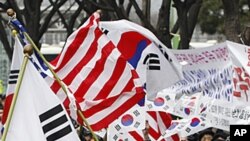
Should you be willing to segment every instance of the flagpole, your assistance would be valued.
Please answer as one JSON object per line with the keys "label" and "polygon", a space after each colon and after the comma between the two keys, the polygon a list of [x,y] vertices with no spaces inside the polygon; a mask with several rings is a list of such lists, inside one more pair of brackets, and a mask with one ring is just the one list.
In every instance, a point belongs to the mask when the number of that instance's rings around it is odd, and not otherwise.
{"label": "flagpole", "polygon": [[5,141],[6,139],[10,124],[13,114],[16,103],[18,96],[21,85],[23,78],[24,74],[29,58],[29,56],[33,53],[32,48],[32,46],[30,45],[28,45],[24,47],[24,57],[20,71],[20,73],[19,73],[17,82],[13,96],[12,103],[11,101],[11,106],[8,114],[5,126],[6,126],[4,130],[3,136],[2,137],[2,141]]}
{"label": "flagpole", "polygon": [[[42,54],[36,45],[26,31],[22,31],[24,35],[35,50],[41,58],[53,75],[56,80],[62,88],[67,97],[68,97],[68,94],[65,86],[61,81],[61,80],[55,72],[44,56]],[[98,139],[96,135],[94,133],[91,127],[82,113],[78,108],[77,111],[77,112],[80,116],[90,131],[92,135],[95,140],[96,141],[98,141]],[[8,9],[7,12],[8,16],[11,16],[9,17],[14,18],[15,12],[13,9]]]}

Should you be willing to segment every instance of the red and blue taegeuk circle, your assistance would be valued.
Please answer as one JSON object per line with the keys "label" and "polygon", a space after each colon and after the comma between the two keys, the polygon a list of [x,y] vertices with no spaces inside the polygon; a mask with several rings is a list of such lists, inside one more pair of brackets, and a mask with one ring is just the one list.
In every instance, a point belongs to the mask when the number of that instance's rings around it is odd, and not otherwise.
{"label": "red and blue taegeuk circle", "polygon": [[190,125],[190,126],[195,127],[199,125],[200,121],[200,119],[196,117],[192,119]]}
{"label": "red and blue taegeuk circle", "polygon": [[190,115],[191,110],[189,109],[191,108],[184,108],[184,112],[186,115]]}
{"label": "red and blue taegeuk circle", "polygon": [[121,121],[122,125],[127,126],[128,126],[132,125],[133,121],[134,121],[133,116],[129,115],[131,114],[128,114],[124,115],[121,119]]}
{"label": "red and blue taegeuk circle", "polygon": [[164,99],[160,97],[156,98],[154,101],[154,105],[157,106],[163,106],[164,104]]}

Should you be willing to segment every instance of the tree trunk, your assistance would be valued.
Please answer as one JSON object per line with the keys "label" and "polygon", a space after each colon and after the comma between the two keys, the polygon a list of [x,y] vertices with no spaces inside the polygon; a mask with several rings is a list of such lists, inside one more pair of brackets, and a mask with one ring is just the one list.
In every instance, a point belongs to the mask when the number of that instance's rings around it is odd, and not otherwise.
{"label": "tree trunk", "polygon": [[[11,60],[13,51],[11,47],[10,48],[10,44],[7,38],[7,35],[5,31],[5,28],[2,22],[0,22],[0,27],[1,31],[0,35],[0,39],[2,43],[7,55],[9,59],[10,60]],[[0,14],[0,19],[2,19],[1,15]]]}
{"label": "tree trunk", "polygon": [[246,26],[243,30],[240,35],[240,41],[242,44],[250,46],[250,27],[248,26]]}
{"label": "tree trunk", "polygon": [[179,0],[174,0],[174,7],[176,8],[179,22],[180,34],[181,42],[180,40],[180,45],[179,49],[188,49],[189,47],[188,30],[187,16],[188,10],[186,4],[187,2],[185,1],[183,2]]}
{"label": "tree trunk", "polygon": [[151,5],[151,0],[143,0],[142,3],[142,10],[147,20],[150,21],[150,17],[151,11],[150,13]]}
{"label": "tree trunk", "polygon": [[203,0],[196,0],[196,1],[191,7],[189,11],[188,22],[188,26],[189,40],[193,39],[192,38],[193,33],[196,25],[200,9],[202,5]]}
{"label": "tree trunk", "polygon": [[184,8],[181,8],[181,10],[179,10],[178,18],[179,17],[181,18],[180,23],[180,34],[181,40],[180,45],[180,49],[189,49],[189,43],[190,41],[188,31],[188,23],[187,12],[188,12],[186,8],[182,7]]}
{"label": "tree trunk", "polygon": [[147,28],[157,36],[158,36],[158,35],[155,29],[151,24],[150,21],[148,21],[142,11],[139,7],[136,1],[134,0],[130,0],[130,1],[135,9],[136,12],[138,16],[142,22],[145,27]]}
{"label": "tree trunk", "polygon": [[171,0],[163,0],[162,3],[161,7],[159,11],[157,26],[158,37],[168,48],[172,48],[171,41],[170,33],[169,32],[169,28],[170,12]]}
{"label": "tree trunk", "polygon": [[225,24],[225,33],[227,40],[234,41],[239,43],[240,41],[238,36],[240,33],[239,13],[239,0],[222,0],[224,7],[225,21],[224,26]]}
{"label": "tree trunk", "polygon": [[43,1],[39,0],[35,0],[35,3],[34,0],[24,0],[25,10],[25,19],[28,20],[28,19],[30,20],[26,22],[26,28],[30,36],[33,40],[35,44],[39,46],[39,39],[40,41],[39,35],[40,21],[40,16],[41,18],[40,12],[41,2]]}
{"label": "tree trunk", "polygon": [[[180,47],[178,48],[183,49],[189,49],[189,44],[191,39],[190,37],[192,33],[191,30],[193,27],[193,30],[196,23],[196,21],[193,21],[195,22],[191,24],[193,25],[189,25],[188,20],[188,18],[192,19],[196,19],[197,21],[197,17],[190,17],[191,16],[198,16],[198,12],[197,14],[190,15],[189,10],[194,3],[199,0],[188,0],[184,1],[178,0],[173,0],[174,2],[174,7],[176,8],[178,17],[178,23],[180,31],[180,38],[181,36]],[[189,14],[189,17],[188,16]]]}

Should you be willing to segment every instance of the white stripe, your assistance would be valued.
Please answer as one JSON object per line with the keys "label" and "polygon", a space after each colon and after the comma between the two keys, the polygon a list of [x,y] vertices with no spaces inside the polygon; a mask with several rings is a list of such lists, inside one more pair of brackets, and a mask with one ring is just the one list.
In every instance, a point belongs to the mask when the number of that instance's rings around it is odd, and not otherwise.
{"label": "white stripe", "polygon": [[[70,73],[84,57],[84,55],[85,57],[88,50],[89,50],[92,43],[95,38],[94,34],[92,34],[96,28],[90,28],[89,32],[88,33],[88,34],[84,40],[84,41],[80,46],[77,51],[73,55],[67,63],[67,64],[64,65],[58,73],[57,73],[59,77],[63,79],[64,78],[68,75],[69,71]],[[61,57],[63,58],[67,57],[65,56]],[[63,51],[66,52],[66,51],[67,50]],[[80,58],[81,57],[83,58]]]}
{"label": "white stripe", "polygon": [[151,128],[157,132],[158,132],[158,128],[157,123],[153,117],[149,114],[146,114],[146,120],[148,120],[148,123]]}
{"label": "white stripe", "polygon": [[60,57],[55,68],[59,67],[57,66],[61,64],[62,60],[65,56],[66,51],[68,46],[71,45],[79,31],[83,28],[90,23],[90,20],[87,20],[80,28],[71,34],[68,38],[66,42],[65,47],[62,52]]}
{"label": "white stripe", "polygon": [[[130,93],[123,93],[113,104],[108,107],[104,109],[99,112],[96,113],[87,119],[87,120],[91,126],[92,123],[93,124],[97,123],[104,118],[117,110],[121,105],[122,104],[130,99],[135,93],[136,92]],[[83,103],[80,103],[81,109],[82,107],[82,106],[86,108],[87,109],[93,106],[94,105],[84,105],[86,104],[85,100]],[[96,105],[99,103],[94,104]]]}
{"label": "white stripe", "polygon": [[8,95],[14,93],[16,85],[17,84],[9,84],[8,87],[6,94]]}
{"label": "white stripe", "polygon": [[67,96],[61,87],[58,92],[56,94],[58,98],[59,98],[61,102],[64,102],[66,100]]}
{"label": "white stripe", "polygon": [[[121,76],[114,87],[110,93],[108,97],[112,97],[115,96],[121,92],[121,89],[122,91],[132,77],[131,69],[128,63],[127,62],[123,72]],[[117,69],[119,69],[118,67]]]}
{"label": "white stripe", "polygon": [[90,88],[86,93],[84,97],[84,98],[88,98],[86,99],[90,100],[94,99],[97,95],[102,89],[105,84],[109,79],[112,76],[114,69],[118,69],[116,68],[115,67],[117,62],[120,55],[120,53],[117,54],[116,50],[113,50],[106,60],[104,65],[104,69],[101,73],[97,79],[96,77],[96,81],[92,84]]}
{"label": "white stripe", "polygon": [[95,57],[92,57],[90,61],[86,64],[86,66],[82,68],[80,72],[77,74],[72,82],[69,86],[73,93],[75,93],[75,92],[79,87],[83,80],[85,80],[88,75],[92,70],[95,66],[96,62],[100,59],[102,53],[101,52],[102,48],[109,42],[105,39],[105,35],[103,35],[99,38],[98,42],[99,42],[99,40],[102,42],[98,43],[98,44],[97,51],[94,56]]}
{"label": "white stripe", "polygon": [[164,122],[163,120],[159,113],[160,112],[156,112],[157,116],[157,123],[160,131],[158,131],[162,134],[164,134],[167,128],[164,123],[165,120],[166,122],[168,122],[166,121],[170,119],[164,119]]}

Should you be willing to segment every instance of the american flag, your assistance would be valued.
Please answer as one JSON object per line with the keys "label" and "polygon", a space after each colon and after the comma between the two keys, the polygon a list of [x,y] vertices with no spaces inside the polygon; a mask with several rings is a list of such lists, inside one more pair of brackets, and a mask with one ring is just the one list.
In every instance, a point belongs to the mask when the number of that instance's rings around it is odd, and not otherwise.
{"label": "american flag", "polygon": [[[68,87],[73,94],[77,102],[79,107],[83,112],[83,114],[94,131],[96,131],[106,127],[114,120],[141,100],[145,95],[142,85],[139,81],[137,73],[130,64],[126,61],[118,50],[113,44],[99,28],[99,13],[94,13],[86,22],[67,39],[66,44],[62,52],[55,60],[51,62],[54,66],[54,70],[57,74]],[[60,86],[56,81],[52,81],[51,86],[53,91],[62,97],[61,92],[62,91]],[[70,103],[66,96],[64,102],[66,106]]]}

